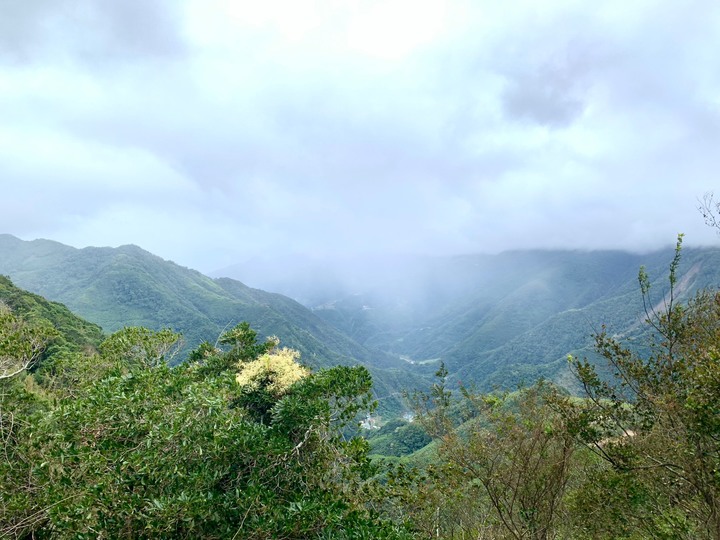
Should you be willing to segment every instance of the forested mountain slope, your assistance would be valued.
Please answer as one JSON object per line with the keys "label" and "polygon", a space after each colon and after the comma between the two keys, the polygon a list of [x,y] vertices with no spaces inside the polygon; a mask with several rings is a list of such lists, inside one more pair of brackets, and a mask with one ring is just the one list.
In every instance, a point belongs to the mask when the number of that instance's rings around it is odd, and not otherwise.
{"label": "forested mountain slope", "polygon": [[102,330],[99,326],[82,319],[73,314],[67,307],[59,303],[51,302],[40,296],[21,289],[14,285],[11,280],[4,276],[0,276],[0,306],[6,308],[15,316],[34,326],[46,326],[55,330],[55,335],[44,352],[43,358],[63,351],[78,352],[97,349],[103,338]]}
{"label": "forested mountain slope", "polygon": [[23,241],[9,235],[0,235],[0,274],[8,275],[17,285],[54,301],[62,302],[79,315],[98,324],[108,333],[126,326],[143,326],[153,329],[168,327],[183,334],[188,349],[205,340],[214,341],[224,329],[246,320],[261,336],[274,335],[283,336],[283,343],[302,352],[304,361],[314,366],[361,362],[375,365],[388,364],[392,360],[382,353],[370,351],[354,342],[301,305],[286,297],[250,288],[239,282],[228,279],[214,280],[196,271],[179,266],[131,245],[114,248],[94,248],[77,249],[49,240]]}
{"label": "forested mountain slope", "polygon": [[65,307],[15,287],[6,276],[0,280],[0,538],[296,538],[380,538],[406,540],[413,538],[408,528],[366,510],[367,446],[361,438],[344,435],[373,404],[371,375],[364,366],[342,366],[313,370],[297,363],[298,352],[278,345],[276,338],[258,341],[256,332],[243,323],[221,334],[221,348],[206,345],[180,364],[171,367],[166,361],[176,349],[179,334],[132,327],[102,337],[100,328],[75,317]]}
{"label": "forested mountain slope", "polygon": [[[451,379],[486,387],[528,384],[542,376],[572,387],[565,360],[568,354],[592,356],[592,334],[606,325],[611,332],[631,339],[643,330],[644,314],[636,276],[641,265],[646,266],[653,285],[651,295],[658,303],[667,289],[667,270],[674,253],[669,249],[643,254],[614,251],[518,251],[492,255],[399,259],[371,262],[377,268],[363,281],[355,278],[351,289],[342,285],[342,275],[332,279],[332,268],[300,274],[297,291],[311,290],[318,303],[305,306],[285,296],[252,288],[230,278],[213,279],[145,252],[136,246],[76,249],[46,240],[26,242],[0,234],[0,274],[9,274],[17,284],[65,305],[111,332],[125,325],[140,325],[156,329],[167,326],[183,333],[189,346],[216,338],[224,328],[246,319],[262,335],[281,335],[285,344],[303,352],[303,361],[315,366],[360,362],[373,367],[378,395],[384,397],[403,389],[424,388],[442,360],[448,368]],[[720,284],[720,249],[684,249],[678,275],[680,300],[687,300],[696,290]],[[293,293],[292,278],[286,277],[282,290]]]}
{"label": "forested mountain slope", "polygon": [[[453,378],[488,388],[497,385],[507,387],[531,382],[543,375],[572,386],[565,367],[567,353],[592,355],[592,334],[606,325],[611,332],[631,337],[643,328],[640,324],[645,318],[637,279],[639,267],[645,265],[653,283],[651,295],[659,302],[667,288],[667,271],[674,252],[668,249],[644,254],[636,254],[617,251],[518,251],[492,255],[474,255],[440,258],[414,258],[396,272],[386,271],[385,279],[368,285],[365,290],[349,292],[333,298],[327,295],[321,303],[310,306],[317,315],[361,343],[369,343],[406,359],[416,373],[432,374],[442,360]],[[682,252],[679,293],[681,300],[687,300],[696,290],[720,284],[720,251],[716,249],[686,249]],[[312,288],[320,298],[319,287],[301,284],[299,292]],[[292,294],[291,284],[284,282],[284,290]]]}

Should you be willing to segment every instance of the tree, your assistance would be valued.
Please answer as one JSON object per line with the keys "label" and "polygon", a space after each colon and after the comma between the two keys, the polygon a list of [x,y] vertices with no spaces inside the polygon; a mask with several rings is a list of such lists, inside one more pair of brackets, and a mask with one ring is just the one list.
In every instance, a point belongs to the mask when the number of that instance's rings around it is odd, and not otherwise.
{"label": "tree", "polygon": [[512,395],[478,395],[465,390],[465,397],[478,412],[477,419],[463,429],[457,430],[445,438],[441,454],[467,482],[476,482],[482,486],[498,522],[510,538],[541,540],[555,537],[559,526],[559,519],[576,443],[567,433],[561,417],[553,412],[546,403],[546,395],[550,390],[545,384],[541,383]]}
{"label": "tree", "polygon": [[717,229],[720,234],[720,201],[715,200],[714,192],[707,192],[699,202],[698,210],[701,214],[706,224],[710,227]]}
{"label": "tree", "polygon": [[[236,365],[240,381],[233,372],[205,370],[207,363],[198,360],[171,367],[162,361],[174,337],[167,333],[125,329],[107,339],[97,354],[58,370],[63,389],[38,388],[38,395],[48,396],[43,409],[29,415],[13,446],[12,459],[0,460],[0,536],[61,538],[288,538],[407,538],[407,534],[390,522],[379,520],[365,509],[359,490],[370,471],[366,444],[359,440],[344,441],[338,429],[372,404],[369,393],[372,381],[365,367],[342,367],[311,373],[296,365],[296,353],[282,348],[278,351],[302,376],[291,380],[264,372],[242,374],[256,361],[272,363],[277,358],[249,360]],[[247,389],[266,390],[271,399],[263,415],[256,414],[251,403],[238,403],[238,397]],[[20,390],[26,395],[34,394],[32,388]],[[256,346],[248,340],[243,347]]]}
{"label": "tree", "polygon": [[310,374],[309,370],[301,366],[297,361],[300,355],[297,351],[286,348],[270,350],[254,360],[240,363],[236,381],[240,388],[240,393],[234,402],[243,407],[258,421],[268,423],[271,419],[271,412],[276,403],[283,397],[289,393],[293,385]]}
{"label": "tree", "polygon": [[[652,300],[650,284],[644,269],[640,269],[639,280],[649,324],[654,334],[649,355],[643,357],[603,331],[595,337],[596,348],[612,369],[613,377],[609,380],[600,376],[595,366],[586,360],[570,358],[570,363],[583,386],[587,399],[564,405],[563,409],[572,433],[607,464],[605,479],[620,482],[623,492],[634,495],[623,502],[636,501],[619,512],[622,517],[642,524],[650,537],[720,538],[720,383],[720,292],[699,292],[688,305],[682,305],[676,298],[677,271],[681,255],[682,235],[680,235],[670,267],[668,291],[659,302]],[[613,531],[604,531],[609,538]]]}
{"label": "tree", "polygon": [[155,331],[142,327],[126,327],[114,333],[103,342],[100,347],[101,353],[105,358],[120,359],[125,365],[132,365],[136,364],[149,367],[154,367],[169,364],[180,349],[181,335],[176,333],[169,329]]}
{"label": "tree", "polygon": [[[212,376],[237,370],[239,363],[252,361],[262,354],[269,352],[278,345],[279,339],[273,335],[260,344],[257,339],[257,332],[251,328],[248,322],[242,322],[231,329],[221,334],[215,347],[207,342],[201,343],[199,347],[189,355],[189,360],[202,366],[201,371],[206,374]],[[225,346],[225,351],[218,347],[217,344]]]}
{"label": "tree", "polygon": [[546,403],[546,394],[552,390],[541,383],[519,393],[511,399],[507,396],[468,396],[485,408],[483,419],[487,422],[487,428],[473,431],[465,443],[451,449],[456,460],[482,484],[499,519],[510,536],[517,539],[543,540],[555,537],[559,528],[563,497],[566,489],[576,443],[567,433],[561,417],[553,412]]}
{"label": "tree", "polygon": [[[442,365],[436,374],[439,380],[432,388],[430,394],[415,399],[419,418],[426,430],[440,441],[438,452],[441,466],[430,470],[428,476],[442,486],[455,486],[441,502],[435,499],[437,532],[459,530],[472,535],[486,534],[488,530],[508,538],[544,540],[555,537],[562,524],[563,500],[570,475],[576,443],[567,431],[563,418],[548,403],[549,397],[555,395],[554,388],[543,382],[511,394],[479,394],[466,387],[461,387],[462,400],[455,400],[445,384],[446,371]],[[468,506],[468,500],[473,501],[474,511],[469,515],[456,509],[460,505]]]}
{"label": "tree", "polygon": [[29,368],[41,355],[53,337],[58,334],[51,327],[45,326],[31,325],[13,314],[9,308],[0,303],[0,380],[12,378]]}
{"label": "tree", "polygon": [[[4,523],[10,514],[14,519],[7,519],[7,523],[19,522],[34,523],[33,513],[31,509],[34,492],[33,488],[27,489],[26,480],[30,465],[23,451],[18,448],[22,446],[22,439],[27,427],[26,419],[31,413],[40,414],[45,410],[42,397],[30,395],[25,391],[17,376],[29,369],[41,356],[46,347],[58,333],[50,326],[41,324],[31,325],[11,312],[5,305],[0,304],[0,523]],[[0,536],[4,536],[5,532],[0,526]]]}

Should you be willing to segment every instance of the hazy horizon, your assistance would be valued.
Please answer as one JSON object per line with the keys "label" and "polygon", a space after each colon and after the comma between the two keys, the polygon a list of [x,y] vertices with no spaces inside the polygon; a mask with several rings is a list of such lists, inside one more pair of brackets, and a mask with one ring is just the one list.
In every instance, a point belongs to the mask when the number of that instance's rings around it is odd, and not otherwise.
{"label": "hazy horizon", "polygon": [[[514,268],[543,261],[547,264],[554,264],[556,254],[578,255],[595,254],[602,256],[614,253],[626,255],[636,260],[632,272],[648,262],[642,256],[647,255],[650,260],[656,259],[655,255],[666,251],[668,265],[672,258],[673,244],[650,250],[561,249],[541,248],[502,251],[497,253],[469,253],[449,255],[385,254],[353,254],[335,258],[327,254],[310,256],[278,252],[254,256],[223,268],[207,271],[190,266],[190,270],[197,270],[212,278],[229,277],[252,287],[289,296],[308,306],[314,306],[326,300],[357,294],[404,295],[409,298],[424,294],[424,286],[440,280],[449,284],[462,275],[471,280],[504,264],[513,264]],[[145,251],[181,266],[186,265],[150,251],[141,245],[130,244]],[[107,248],[111,246],[69,246],[74,249],[95,248]],[[51,239],[35,239],[41,241],[58,242]]]}

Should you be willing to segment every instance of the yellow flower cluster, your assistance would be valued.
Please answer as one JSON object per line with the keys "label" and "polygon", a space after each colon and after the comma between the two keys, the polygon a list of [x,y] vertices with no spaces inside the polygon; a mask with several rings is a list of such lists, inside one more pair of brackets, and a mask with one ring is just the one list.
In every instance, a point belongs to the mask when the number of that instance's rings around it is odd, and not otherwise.
{"label": "yellow flower cluster", "polygon": [[251,362],[240,364],[240,371],[236,377],[237,383],[242,387],[248,387],[252,389],[259,389],[263,387],[275,396],[280,396],[285,393],[291,385],[309,374],[309,370],[298,364],[297,359],[301,356],[298,351],[288,348],[280,349],[274,349],[268,353],[262,355],[257,359]]}

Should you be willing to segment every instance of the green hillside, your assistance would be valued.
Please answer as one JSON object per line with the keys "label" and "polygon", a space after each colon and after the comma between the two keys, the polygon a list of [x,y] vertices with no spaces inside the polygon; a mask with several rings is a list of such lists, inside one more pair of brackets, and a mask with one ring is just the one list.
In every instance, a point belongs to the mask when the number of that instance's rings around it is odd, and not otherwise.
{"label": "green hillside", "polygon": [[357,345],[303,307],[287,298],[252,289],[232,280],[214,280],[194,271],[164,260],[135,246],[77,249],[47,240],[25,242],[4,234],[0,238],[0,272],[8,275],[20,286],[53,300],[62,302],[75,312],[99,325],[109,333],[126,326],[143,326],[153,329],[169,327],[182,333],[189,349],[205,340],[214,341],[224,328],[246,320],[262,335],[282,335],[285,344],[300,350],[311,364],[347,363],[356,360],[371,363],[375,358],[371,352]]}
{"label": "green hillside", "polygon": [[[551,378],[571,388],[574,382],[568,375],[565,359],[569,353],[592,356],[592,335],[606,325],[611,332],[631,338],[644,329],[641,323],[645,319],[637,279],[639,267],[645,265],[653,282],[652,295],[658,303],[667,289],[667,269],[673,255],[670,249],[642,255],[619,252],[526,251],[505,253],[495,256],[480,255],[428,260],[407,276],[405,288],[396,288],[392,281],[360,294],[350,295],[313,307],[316,314],[363,343],[372,343],[388,352],[405,358],[417,374],[428,375],[434,371],[440,361],[444,361],[453,379],[487,388],[531,383],[541,377]],[[716,249],[685,249],[679,270],[681,300],[687,300],[696,290],[720,284],[720,252]]]}
{"label": "green hillside", "polygon": [[132,245],[115,248],[94,248],[76,249],[57,242],[42,240],[26,242],[9,235],[0,235],[0,274],[8,274],[17,285],[55,301],[64,303],[75,313],[99,325],[109,334],[126,326],[142,326],[152,329],[170,328],[183,334],[186,353],[204,340],[214,342],[223,331],[245,320],[262,336],[281,335],[283,345],[299,350],[303,356],[303,362],[313,367],[362,363],[372,368],[376,382],[375,391],[385,410],[398,411],[402,409],[400,391],[395,381],[409,381],[420,387],[427,386],[421,376],[402,377],[406,364],[394,356],[360,345],[298,303],[284,296],[250,288],[237,281],[225,278],[212,279],[198,272],[164,260]]}
{"label": "green hillside", "polygon": [[84,320],[75,315],[65,306],[59,303],[51,302],[40,296],[21,289],[15,286],[10,279],[4,276],[0,276],[0,305],[4,306],[9,309],[12,314],[21,318],[31,325],[52,327],[57,333],[44,354],[44,358],[63,351],[78,352],[98,347],[103,338],[103,333],[99,326]]}
{"label": "green hillside", "polygon": [[23,326],[39,330],[41,334],[48,337],[41,339],[46,344],[31,363],[31,369],[37,369],[53,357],[96,350],[103,338],[102,328],[78,317],[63,305],[56,302],[50,302],[44,298],[16,287],[8,277],[0,275],[0,316],[8,311],[13,321],[22,321]]}
{"label": "green hillside", "polygon": [[[635,267],[618,273],[614,283],[608,283],[607,289],[582,301],[572,301],[579,297],[574,293],[563,297],[569,300],[567,304],[528,329],[519,333],[499,346],[491,348],[481,347],[492,328],[481,326],[477,331],[448,351],[444,359],[457,378],[464,380],[483,381],[485,389],[500,384],[508,386],[520,383],[529,384],[541,377],[551,378],[563,383],[570,383],[565,360],[568,354],[594,357],[592,334],[600,331],[603,325],[612,333],[630,341],[645,342],[642,337],[648,330],[643,323],[645,315],[637,281],[638,268],[642,264],[646,266],[653,282],[651,295],[656,303],[661,303],[668,288],[667,268],[673,254],[668,251],[642,256]],[[677,291],[679,301],[688,301],[699,289],[712,288],[720,281],[720,250],[685,250],[679,270],[680,286]],[[553,292],[559,297],[569,289],[559,281]],[[577,283],[571,283],[570,290],[577,287]],[[594,286],[598,280],[589,281]]]}
{"label": "green hillside", "polygon": [[[568,354],[592,356],[592,334],[606,324],[611,332],[632,339],[641,331],[644,317],[637,281],[638,268],[645,264],[653,284],[652,294],[659,302],[667,287],[667,267],[673,255],[670,249],[641,255],[615,251],[520,251],[497,254],[417,259],[386,273],[385,281],[368,282],[366,290],[338,296],[338,280],[332,279],[321,304],[307,307],[283,295],[266,292],[228,278],[213,279],[159,258],[135,246],[77,249],[46,240],[28,242],[0,234],[0,272],[9,275],[20,286],[59,302],[111,332],[129,324],[157,329],[169,327],[184,334],[187,350],[204,340],[214,341],[223,329],[247,320],[260,336],[281,335],[285,345],[301,350],[304,362],[316,367],[359,362],[372,367],[376,382],[375,389],[385,411],[401,412],[401,390],[426,388],[440,360],[449,368],[450,380],[475,384],[482,388],[511,387],[545,377],[572,388],[574,381],[568,374],[565,360]],[[685,249],[679,270],[681,298],[686,300],[697,289],[720,283],[720,251],[713,249]],[[318,271],[318,282],[310,285],[318,294],[327,275]]]}

